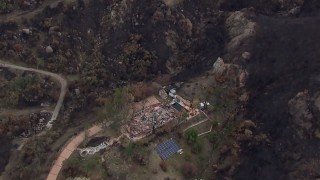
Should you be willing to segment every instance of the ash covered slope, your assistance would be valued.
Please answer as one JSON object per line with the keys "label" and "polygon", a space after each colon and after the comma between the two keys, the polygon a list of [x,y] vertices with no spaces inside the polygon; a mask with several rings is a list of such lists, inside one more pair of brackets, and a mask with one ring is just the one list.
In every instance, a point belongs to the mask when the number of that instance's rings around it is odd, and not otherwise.
{"label": "ash covered slope", "polygon": [[268,133],[271,137],[273,142],[270,147],[256,146],[248,146],[243,148],[243,152],[241,156],[241,164],[233,178],[238,179],[290,179],[301,178],[312,179],[320,177],[319,169],[320,167],[320,153],[319,128],[320,120],[318,102],[319,97],[320,77],[319,71],[320,65],[320,16],[293,18],[277,18],[258,16],[257,21],[260,27],[258,31],[256,41],[253,45],[253,56],[252,61],[248,63],[250,75],[248,88],[251,93],[251,97],[248,109],[248,116],[256,121],[261,131]]}

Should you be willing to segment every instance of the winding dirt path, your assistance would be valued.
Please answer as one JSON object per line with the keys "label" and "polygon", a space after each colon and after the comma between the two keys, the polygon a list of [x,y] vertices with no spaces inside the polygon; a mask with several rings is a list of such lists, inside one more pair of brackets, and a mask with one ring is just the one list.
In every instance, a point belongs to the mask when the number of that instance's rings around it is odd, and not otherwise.
{"label": "winding dirt path", "polygon": [[52,123],[55,121],[59,114],[61,107],[62,107],[66,92],[67,92],[67,81],[61,76],[57,74],[50,72],[37,69],[24,67],[16,65],[11,64],[7,62],[0,60],[0,67],[4,67],[26,71],[33,72],[49,76],[55,79],[59,82],[61,86],[61,90],[59,98],[53,112],[52,111],[52,116],[48,123],[47,123],[46,127],[50,129],[52,127]]}
{"label": "winding dirt path", "polygon": [[84,140],[86,136],[89,137],[93,136],[100,132],[102,130],[102,126],[100,125],[94,125],[88,130],[82,131],[81,133],[74,137],[70,139],[69,143],[61,150],[61,152],[54,163],[46,179],[47,180],[56,180],[60,171],[62,168],[64,160],[68,159],[71,155]]}

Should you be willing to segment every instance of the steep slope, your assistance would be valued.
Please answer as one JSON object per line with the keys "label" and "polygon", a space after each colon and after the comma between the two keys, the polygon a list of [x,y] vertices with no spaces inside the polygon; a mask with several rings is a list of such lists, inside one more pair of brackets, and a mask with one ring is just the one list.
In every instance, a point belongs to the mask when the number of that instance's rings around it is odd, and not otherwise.
{"label": "steep slope", "polygon": [[[256,146],[244,146],[241,158],[242,164],[235,175],[235,179],[283,179],[302,178],[311,179],[320,177],[319,171],[316,170],[320,168],[319,158],[320,142],[314,135],[318,126],[320,116],[316,113],[314,104],[315,94],[319,91],[320,45],[320,36],[319,32],[320,26],[320,17],[305,17],[293,19],[289,18],[274,18],[261,16],[257,18],[259,29],[256,41],[253,45],[253,59],[248,64],[250,74],[249,83],[249,88],[251,95],[247,116],[255,120],[260,130],[270,135],[273,142],[270,147]],[[305,94],[297,96],[305,99],[300,101],[293,99],[296,94],[306,89]],[[303,118],[303,123],[307,123],[307,126],[299,122],[299,118]],[[306,113],[309,117],[305,116]]]}

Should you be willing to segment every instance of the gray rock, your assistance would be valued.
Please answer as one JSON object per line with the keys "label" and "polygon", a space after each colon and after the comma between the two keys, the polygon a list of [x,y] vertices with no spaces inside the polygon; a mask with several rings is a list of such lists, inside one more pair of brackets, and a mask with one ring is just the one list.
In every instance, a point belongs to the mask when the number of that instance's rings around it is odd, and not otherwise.
{"label": "gray rock", "polygon": [[314,134],[315,138],[320,139],[320,130],[318,129],[316,130],[315,130]]}
{"label": "gray rock", "polygon": [[239,78],[239,86],[240,88],[245,86],[248,76],[248,72],[244,70],[240,73]]}
{"label": "gray rock", "polygon": [[223,59],[219,57],[218,58],[213,65],[213,73],[217,75],[219,75],[223,74],[226,69],[226,66]]}
{"label": "gray rock", "polygon": [[248,128],[246,129],[251,128],[256,128],[256,126],[254,122],[250,120],[246,120],[244,121],[240,124],[240,128]]}
{"label": "gray rock", "polygon": [[309,100],[310,100],[308,91],[306,90],[301,92],[300,92],[288,102],[289,112],[292,118],[291,117],[294,126],[295,125],[297,134],[299,138],[304,139],[305,137],[305,133],[309,132],[309,131],[313,125],[312,119],[313,117],[309,107]]}
{"label": "gray rock", "polygon": [[250,130],[249,129],[245,129],[244,133],[246,137],[251,138],[253,136],[253,132]]}
{"label": "gray rock", "polygon": [[320,113],[320,94],[319,96],[315,98],[314,105]]}
{"label": "gray rock", "polygon": [[242,58],[246,60],[247,60],[251,59],[251,53],[247,52],[243,52],[242,54]]}
{"label": "gray rock", "polygon": [[59,30],[59,26],[53,26],[49,28],[49,32],[59,31],[57,30]]}
{"label": "gray rock", "polygon": [[288,10],[298,7],[298,8],[302,7],[302,4],[303,6],[305,0],[278,0],[279,4],[280,2],[281,9]]}
{"label": "gray rock", "polygon": [[47,54],[49,54],[53,53],[53,48],[51,46],[47,46],[45,50]]}
{"label": "gray rock", "polygon": [[75,89],[75,92],[77,96],[80,95],[80,90],[79,89]]}
{"label": "gray rock", "polygon": [[22,33],[23,33],[27,35],[33,34],[32,33],[32,31],[31,30],[26,28],[27,29],[22,29]]}
{"label": "gray rock", "polygon": [[295,16],[299,14],[301,10],[301,8],[299,7],[294,7],[296,8],[291,8],[293,9],[289,10],[288,14],[292,16]]}
{"label": "gray rock", "polygon": [[245,93],[243,94],[239,97],[239,100],[242,102],[247,102],[249,100],[249,96],[248,93]]}

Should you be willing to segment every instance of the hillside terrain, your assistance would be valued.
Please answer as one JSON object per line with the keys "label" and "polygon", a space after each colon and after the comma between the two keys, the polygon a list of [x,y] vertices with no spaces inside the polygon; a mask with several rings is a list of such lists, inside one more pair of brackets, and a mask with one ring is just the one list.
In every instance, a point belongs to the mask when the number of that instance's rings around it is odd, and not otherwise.
{"label": "hillside terrain", "polygon": [[[46,179],[52,171],[52,165],[59,160],[59,155],[70,143],[73,138],[86,134],[77,145],[80,149],[108,142],[108,148],[94,155],[84,157],[76,150],[66,158],[56,177],[60,179],[83,177],[94,179],[196,179],[315,179],[320,178],[320,89],[320,66],[320,0],[205,0],[201,1],[183,0],[36,0],[21,0],[17,1],[5,0],[0,3],[0,61],[56,74],[64,81],[64,94],[57,104],[63,104],[55,113],[56,119],[51,129],[45,129],[43,124],[49,120],[60,93],[59,84],[45,75],[0,66],[0,165],[1,179]],[[177,119],[157,129],[153,123],[151,133],[137,141],[128,133],[136,114],[149,110],[144,105],[137,111],[136,104],[143,104],[151,97],[161,104],[164,112],[174,112],[165,108],[171,100],[162,97],[161,91],[166,95],[167,87],[174,87],[178,94],[187,99],[191,108],[201,109],[199,116],[188,119],[188,114],[178,112],[171,116]],[[162,161],[154,150],[157,144],[173,137],[185,152],[166,161]],[[108,124],[94,137],[87,136],[86,130],[94,124]],[[188,137],[196,135],[194,139]]]}

